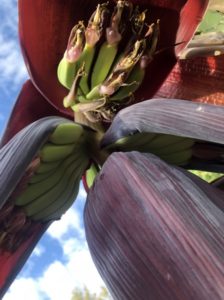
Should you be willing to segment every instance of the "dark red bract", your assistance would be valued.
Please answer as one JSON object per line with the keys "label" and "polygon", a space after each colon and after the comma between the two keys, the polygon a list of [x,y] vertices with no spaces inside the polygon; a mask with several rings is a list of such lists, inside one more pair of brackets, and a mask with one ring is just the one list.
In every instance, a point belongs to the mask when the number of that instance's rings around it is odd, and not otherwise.
{"label": "dark red bract", "polygon": [[217,105],[223,105],[224,103],[224,54],[219,56],[209,57],[203,57],[184,60],[180,60],[174,67],[166,79],[163,84],[154,96],[157,97],[169,98],[186,99],[205,103],[209,103]]}
{"label": "dark red bract", "polygon": [[2,146],[8,142],[13,136],[23,128],[33,122],[43,117],[48,116],[54,115],[55,116],[60,115],[60,112],[48,103],[44,97],[39,93],[30,80],[28,80],[23,86],[19,95],[17,101],[13,110],[7,126],[1,141]]}
{"label": "dark red bract", "polygon": [[115,153],[106,161],[89,194],[86,202],[84,215],[86,235],[90,251],[97,268],[108,287],[114,299],[125,300],[134,299],[171,300],[185,300],[192,299],[197,300],[222,299],[224,279],[223,260],[222,249],[224,249],[223,238],[223,212],[211,200],[207,201],[206,197],[218,197],[217,190],[209,185],[207,190],[203,189],[192,180],[179,170],[148,154],[141,154],[137,151],[127,153]]}

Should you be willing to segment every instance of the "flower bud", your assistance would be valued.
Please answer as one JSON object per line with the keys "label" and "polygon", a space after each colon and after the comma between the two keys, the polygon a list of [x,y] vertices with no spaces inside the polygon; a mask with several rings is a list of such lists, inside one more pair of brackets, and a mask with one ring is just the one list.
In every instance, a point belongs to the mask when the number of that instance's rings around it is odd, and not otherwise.
{"label": "flower bud", "polygon": [[212,202],[212,195],[223,198],[223,193],[208,185],[208,189],[202,189],[193,178],[187,176],[177,169],[168,165],[153,155],[132,152],[128,153],[114,153],[108,158],[89,193],[85,209],[85,225],[86,235],[90,251],[96,266],[114,299],[128,300],[133,299],[168,300],[192,300],[222,300],[224,293],[224,259],[223,255],[224,247],[224,212]]}

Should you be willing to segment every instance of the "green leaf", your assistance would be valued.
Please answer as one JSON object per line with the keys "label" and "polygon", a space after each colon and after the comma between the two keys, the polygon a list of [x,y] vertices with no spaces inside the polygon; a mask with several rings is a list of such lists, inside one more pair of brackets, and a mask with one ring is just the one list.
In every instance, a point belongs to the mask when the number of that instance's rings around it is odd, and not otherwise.
{"label": "green leaf", "polygon": [[203,32],[203,33],[211,31],[222,31],[224,28],[224,14],[222,13],[221,12],[208,10],[206,14],[198,28],[198,32]]}

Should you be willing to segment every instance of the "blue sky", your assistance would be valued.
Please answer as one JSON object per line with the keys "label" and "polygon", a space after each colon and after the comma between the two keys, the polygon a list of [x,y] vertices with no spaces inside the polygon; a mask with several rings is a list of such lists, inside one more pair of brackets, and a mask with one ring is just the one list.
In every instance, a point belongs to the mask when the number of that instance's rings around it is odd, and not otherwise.
{"label": "blue sky", "polygon": [[[17,278],[14,282],[3,300],[66,300],[71,298],[71,293],[74,288],[87,286],[93,292],[98,292],[103,283],[96,270],[91,259],[86,242],[83,226],[82,213],[86,195],[82,185],[79,195],[73,207],[63,216],[61,220],[54,223],[43,237],[35,249],[32,255]],[[4,129],[11,110],[23,83],[28,77],[20,51],[17,36],[17,0],[1,0],[0,11],[0,17],[1,21],[0,30],[0,137]]]}

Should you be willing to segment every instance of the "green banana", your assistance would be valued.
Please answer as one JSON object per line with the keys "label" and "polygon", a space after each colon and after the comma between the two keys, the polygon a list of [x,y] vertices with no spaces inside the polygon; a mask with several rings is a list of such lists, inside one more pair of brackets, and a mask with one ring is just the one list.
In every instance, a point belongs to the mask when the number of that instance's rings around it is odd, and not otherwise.
{"label": "green banana", "polygon": [[70,90],[68,94],[64,97],[63,102],[64,107],[67,108],[73,105],[77,102],[77,99],[79,99],[78,94],[81,93],[82,93],[81,90],[79,86],[79,84],[82,78],[85,74],[84,70],[84,66],[79,68],[76,74]]}
{"label": "green banana", "polygon": [[171,164],[174,164],[180,166],[188,164],[190,160],[191,159],[193,154],[193,150],[190,148],[189,148],[181,151],[177,152],[167,155],[161,155],[160,158],[167,162]]}
{"label": "green banana", "polygon": [[48,172],[42,173],[37,173],[36,171],[29,181],[29,184],[37,183],[42,181],[46,179],[52,175],[55,171],[54,167],[52,170],[51,168]]}
{"label": "green banana", "polygon": [[[118,46],[122,38],[122,34],[124,33],[126,25],[126,18],[131,18],[132,10],[133,9],[132,4],[126,1],[117,1],[116,5],[112,14],[109,27],[106,28],[106,41],[102,45],[99,51],[97,60],[94,66],[91,81],[91,89],[103,82],[107,77],[112,67],[115,63],[116,56],[118,51]],[[137,14],[134,16],[136,17],[135,22],[137,19]],[[141,21],[138,19],[140,24]]]}
{"label": "green banana", "polygon": [[156,134],[154,133],[137,133],[130,136],[125,137],[118,140],[113,144],[108,146],[108,149],[115,149],[125,151],[132,151],[136,150],[141,151],[145,144],[148,144],[155,138]]}
{"label": "green banana", "polygon": [[[75,177],[80,174],[80,168],[83,164],[83,160],[84,158],[85,165],[86,167],[88,162],[86,158],[82,156],[81,156],[72,163],[70,163],[70,164],[64,171],[59,181],[50,189],[43,194],[36,198],[31,202],[24,206],[23,207],[25,211],[27,216],[31,217],[36,214],[40,212],[46,208],[51,204],[53,203],[55,206],[55,200],[57,204],[57,199],[59,199],[58,201],[60,205],[64,198],[63,192],[64,194],[64,191],[66,195],[66,189],[68,189],[68,183],[71,178],[71,177],[76,176]],[[81,171],[83,171],[83,167],[82,169]]]}
{"label": "green banana", "polygon": [[170,135],[166,134],[158,134],[154,139],[147,144],[145,146],[145,150],[149,151],[147,152],[156,151],[164,147],[167,147],[168,145],[172,145],[172,144],[180,142],[181,143],[184,138],[179,136]]}
{"label": "green banana", "polygon": [[78,124],[72,123],[74,122],[70,122],[68,123],[63,123],[57,126],[57,127],[54,131],[49,138],[49,141],[55,144],[60,145],[70,144],[74,143],[78,143],[80,139],[84,133],[84,130],[82,126]]}
{"label": "green banana", "polygon": [[[78,61],[78,66],[79,68],[84,67],[84,71],[85,73],[80,80],[79,85],[79,86],[84,94],[88,94],[89,90],[89,85],[88,81],[90,76],[90,71],[94,56],[96,51],[95,46],[93,46],[86,44],[84,48],[83,52]],[[80,99],[81,101],[81,98]]]}
{"label": "green banana", "polygon": [[79,58],[83,50],[84,44],[84,39],[85,28],[83,22],[79,22],[77,25],[72,28],[69,39],[66,51],[58,66],[57,74],[59,82],[65,87],[70,90],[78,70],[77,61]]}
{"label": "green banana", "polygon": [[121,56],[121,57],[115,66],[110,74],[103,83],[96,86],[86,95],[86,99],[91,100],[95,99],[99,99],[105,96],[110,97],[116,93],[125,83],[131,72],[140,59],[144,52],[146,44],[145,39],[141,40],[138,40],[132,44],[128,52]]}
{"label": "green banana", "polygon": [[86,172],[85,177],[86,177],[86,181],[88,188],[91,188],[92,184],[93,185],[95,178],[99,172],[99,168],[94,164],[96,163],[92,163],[90,167]]}
{"label": "green banana", "polygon": [[[142,83],[145,75],[145,70],[150,61],[152,61],[154,53],[155,52],[158,40],[159,28],[159,21],[157,21],[156,25],[151,23],[151,27],[150,25],[147,33],[146,33],[144,42],[146,43],[146,48],[143,52],[140,56],[138,63],[134,65],[134,67],[131,71],[125,83],[119,88],[117,92],[110,97],[110,100],[114,101],[118,101],[124,99],[133,95],[133,94],[139,87]],[[145,18],[145,13],[144,11],[142,15],[140,15],[140,19]],[[150,48],[148,50],[147,47],[148,47]]]}
{"label": "green banana", "polygon": [[141,66],[139,62],[133,69],[128,77],[127,82],[122,86],[119,89],[115,94],[110,97],[110,100],[115,101],[122,100],[128,97],[129,97],[138,89],[142,82],[144,78],[145,74],[145,69],[141,68]]}
{"label": "green banana", "polygon": [[101,95],[100,90],[100,84],[96,86],[92,89],[91,90],[86,96],[86,99],[89,100],[98,100],[103,98],[103,95]]}
{"label": "green banana", "polygon": [[132,151],[147,152],[155,154],[169,163],[179,165],[183,165],[187,164],[192,156],[192,147],[194,144],[194,140],[187,138],[176,136],[163,134],[149,133],[136,133],[136,134],[122,138],[118,140],[113,144],[107,147],[108,150],[117,151]]}
{"label": "green banana", "polygon": [[98,85],[105,80],[112,66],[118,50],[118,46],[117,43],[111,45],[107,43],[109,42],[104,42],[101,47],[97,57],[97,59],[94,65],[91,78],[91,89]]}
{"label": "green banana", "polygon": [[31,218],[33,219],[31,220],[45,222],[50,221],[59,220],[62,216],[72,205],[76,199],[79,189],[80,177],[75,184],[73,181],[73,183],[74,187],[69,197],[64,199],[60,202],[62,203],[60,207],[58,208],[52,203],[53,204],[38,213],[34,214]]}
{"label": "green banana", "polygon": [[50,172],[52,170],[56,169],[60,163],[60,161],[57,161],[53,162],[48,162],[50,163],[41,162],[36,171],[35,172],[35,173],[40,174],[42,174]]}
{"label": "green banana", "polygon": [[155,151],[157,156],[163,155],[167,155],[186,150],[190,148],[194,145],[194,140],[189,138],[182,138],[181,140],[176,143],[170,144],[166,146],[160,148]]}
{"label": "green banana", "polygon": [[109,145],[107,148],[108,150],[127,151],[134,151],[134,150],[142,152],[148,152],[153,153],[159,156],[162,155],[167,155],[184,150],[191,148],[194,144],[194,140],[187,138],[176,136],[164,134],[148,133],[137,133],[130,136],[125,137],[118,140],[113,144]]}
{"label": "green banana", "polygon": [[77,71],[77,67],[76,63],[70,62],[64,57],[63,57],[58,66],[57,74],[59,82],[65,87],[70,90],[70,89],[75,78],[76,73]]}
{"label": "green banana", "polygon": [[57,145],[50,143],[46,143],[42,148],[39,153],[39,155],[42,161],[45,162],[52,162],[64,159],[72,153],[74,152],[75,148],[79,147],[75,144],[61,145]]}
{"label": "green banana", "polygon": [[89,100],[97,100],[107,98],[111,98],[112,95],[122,86],[126,76],[126,73],[124,72],[118,73],[120,72],[112,72],[109,77],[105,80],[106,84],[105,86],[104,83],[103,83],[96,86],[86,95],[86,99]]}
{"label": "green banana", "polygon": [[88,160],[84,159],[81,163],[81,165],[77,168],[73,169],[73,173],[66,182],[66,185],[62,189],[60,194],[50,201],[48,201],[48,204],[45,208],[45,203],[39,211],[38,210],[34,213],[32,214],[31,218],[34,220],[47,221],[60,219],[60,218],[74,202],[79,190],[79,185],[82,174],[88,164]]}
{"label": "green banana", "polygon": [[70,156],[60,163],[60,164],[53,174],[46,179],[37,183],[29,184],[28,185],[25,191],[17,198],[16,199],[15,204],[19,206],[23,206],[25,205],[44,194],[49,190],[53,188],[60,180],[66,170],[71,164],[79,159],[79,154],[81,153],[77,153]]}
{"label": "green banana", "polygon": [[[124,86],[121,86],[120,88],[110,99],[115,101],[124,99],[130,96],[138,89],[142,82],[144,78],[145,74],[145,69],[146,67],[153,58],[153,56],[156,50],[158,40],[159,32],[159,20],[157,20],[157,23],[150,26],[149,27],[148,31],[146,34],[146,41],[147,47],[149,47],[141,57],[140,60],[134,67],[127,79],[127,81]],[[142,15],[140,15],[140,19],[145,18],[144,11]]]}
{"label": "green banana", "polygon": [[[78,61],[78,64],[79,68],[84,67],[85,74],[82,77],[79,83],[79,87],[80,87],[84,95],[88,94],[89,90],[89,86],[91,78],[91,74],[90,73],[96,50],[96,45],[100,39],[102,35],[103,29],[103,25],[105,17],[108,11],[107,6],[108,6],[107,2],[102,4],[98,4],[96,10],[92,15],[88,23],[88,25],[85,32],[86,42],[85,46],[81,55]],[[80,98],[81,102],[82,98]]]}

